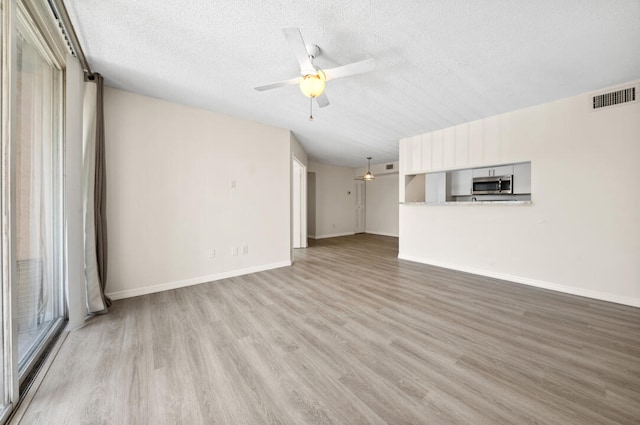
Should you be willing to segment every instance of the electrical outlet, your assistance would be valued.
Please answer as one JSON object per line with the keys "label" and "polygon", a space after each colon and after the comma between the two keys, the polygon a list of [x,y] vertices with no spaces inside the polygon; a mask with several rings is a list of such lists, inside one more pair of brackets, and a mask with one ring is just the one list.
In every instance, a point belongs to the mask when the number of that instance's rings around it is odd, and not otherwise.
{"label": "electrical outlet", "polygon": [[231,188],[234,189],[237,187],[237,183],[236,180],[231,180],[230,185]]}
{"label": "electrical outlet", "polygon": [[214,259],[215,257],[215,249],[209,249],[208,252],[208,258],[210,259]]}
{"label": "electrical outlet", "polygon": [[248,254],[249,250],[248,249],[248,245],[246,245],[242,247],[242,253],[244,254]]}
{"label": "electrical outlet", "polygon": [[239,251],[238,247],[233,247],[232,250],[232,256],[236,256],[238,255],[238,251]]}

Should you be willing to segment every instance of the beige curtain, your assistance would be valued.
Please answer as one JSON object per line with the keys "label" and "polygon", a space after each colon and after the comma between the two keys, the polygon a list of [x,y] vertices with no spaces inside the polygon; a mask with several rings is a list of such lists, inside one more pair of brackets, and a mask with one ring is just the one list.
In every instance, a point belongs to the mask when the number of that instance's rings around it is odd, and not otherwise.
{"label": "beige curtain", "polygon": [[103,85],[104,79],[100,74],[96,74],[95,78],[97,86],[96,152],[95,159],[96,163],[95,168],[95,191],[94,195],[95,205],[95,211],[94,211],[96,231],[96,250],[98,269],[98,273],[100,280],[102,297],[107,307],[111,305],[111,301],[105,294],[105,290],[107,279],[107,231],[106,208],[106,176],[105,153],[104,117],[103,106]]}
{"label": "beige curtain", "polygon": [[107,242],[105,152],[103,105],[103,78],[100,74],[94,73],[85,76],[85,84],[83,114],[83,131],[84,181],[86,185],[84,193],[85,268],[87,303],[87,309],[90,314],[106,312],[112,301],[105,294],[105,289],[107,278]]}

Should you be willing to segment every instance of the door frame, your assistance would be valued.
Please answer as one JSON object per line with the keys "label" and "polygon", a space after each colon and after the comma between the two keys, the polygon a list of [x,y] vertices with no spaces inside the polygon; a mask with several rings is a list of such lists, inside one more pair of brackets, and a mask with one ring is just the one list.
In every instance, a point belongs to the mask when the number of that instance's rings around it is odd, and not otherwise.
{"label": "door frame", "polygon": [[[355,219],[354,233],[357,234],[362,233],[366,233],[366,182],[362,180],[355,180],[355,190],[356,194],[355,199],[354,211],[356,216]],[[361,228],[357,227],[359,222],[361,222]],[[358,204],[359,197],[361,202]]]}
{"label": "door frame", "polygon": [[[291,221],[292,235],[291,240],[293,249],[302,248],[308,247],[307,238],[307,166],[294,156],[292,156],[292,201]],[[296,228],[296,217],[299,221],[299,226]]]}

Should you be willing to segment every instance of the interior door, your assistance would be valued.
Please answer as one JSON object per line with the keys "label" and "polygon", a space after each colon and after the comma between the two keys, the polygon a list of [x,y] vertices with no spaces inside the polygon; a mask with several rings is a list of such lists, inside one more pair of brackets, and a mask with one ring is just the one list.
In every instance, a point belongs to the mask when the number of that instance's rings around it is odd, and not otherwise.
{"label": "interior door", "polygon": [[364,181],[356,181],[355,184],[355,225],[355,233],[364,233],[366,221],[365,216],[366,211],[365,202],[366,190]]}

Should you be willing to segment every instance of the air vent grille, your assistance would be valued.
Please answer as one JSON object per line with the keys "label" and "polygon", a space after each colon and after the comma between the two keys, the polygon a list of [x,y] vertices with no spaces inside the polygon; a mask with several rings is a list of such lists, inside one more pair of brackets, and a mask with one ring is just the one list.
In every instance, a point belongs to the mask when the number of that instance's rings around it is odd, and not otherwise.
{"label": "air vent grille", "polygon": [[592,102],[592,106],[594,110],[625,103],[632,102],[636,100],[636,87],[632,87],[610,92],[601,94],[593,96]]}
{"label": "air vent grille", "polygon": [[386,170],[391,170],[395,167],[394,166],[393,164],[386,164]]}

